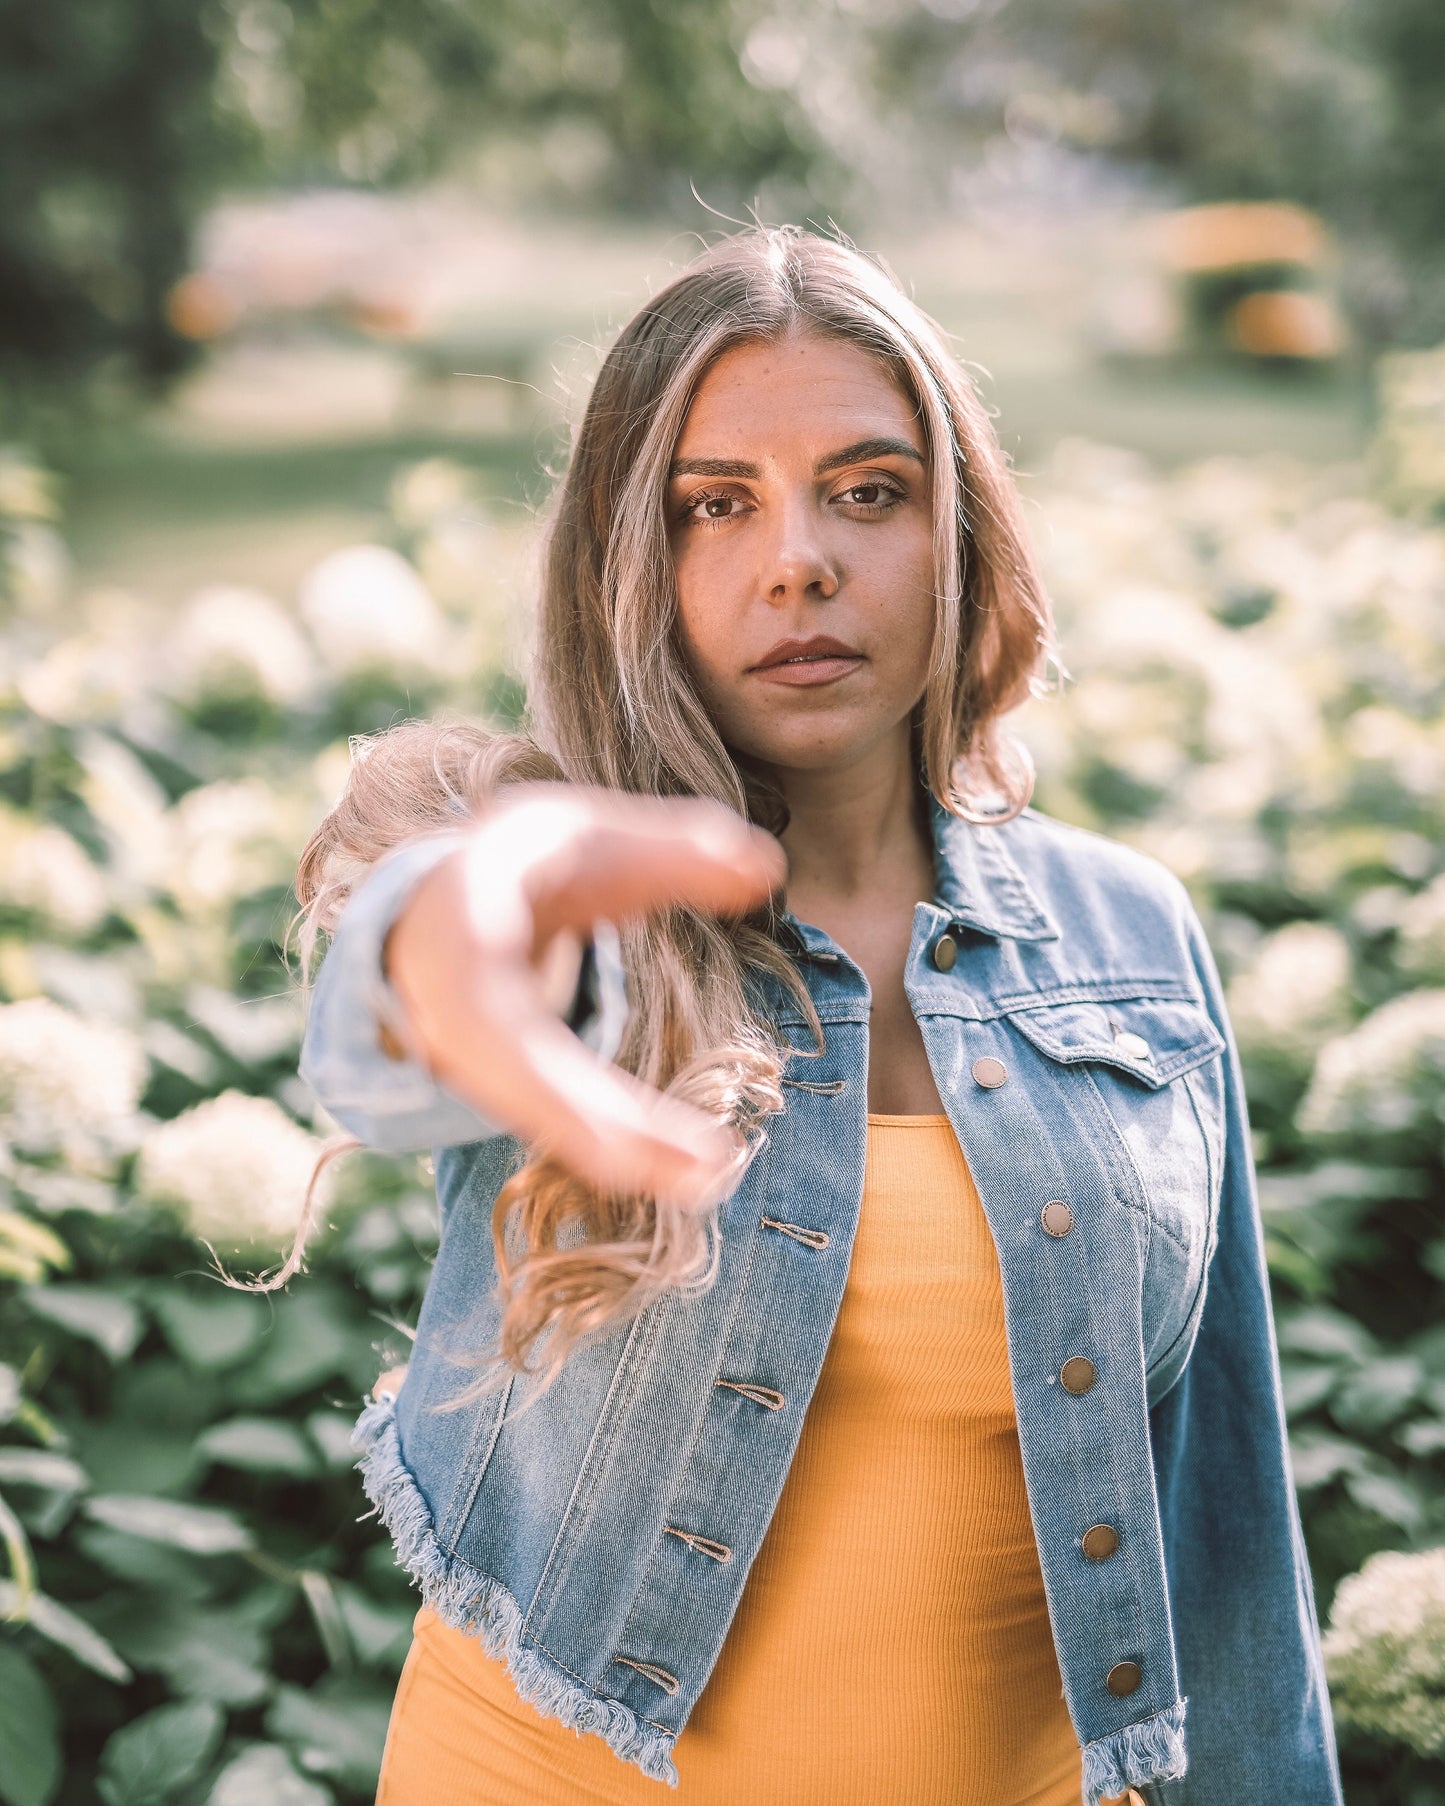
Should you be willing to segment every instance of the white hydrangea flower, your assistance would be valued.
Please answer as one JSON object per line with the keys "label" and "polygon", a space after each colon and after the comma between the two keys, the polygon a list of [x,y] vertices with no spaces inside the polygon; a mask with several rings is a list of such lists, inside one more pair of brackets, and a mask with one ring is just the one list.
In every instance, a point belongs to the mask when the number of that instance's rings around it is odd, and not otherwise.
{"label": "white hydrangea flower", "polygon": [[194,594],[180,613],[167,647],[166,688],[182,701],[195,702],[205,698],[256,697],[282,707],[298,706],[313,692],[317,677],[314,655],[302,632],[282,605],[264,592],[239,586],[212,585]]}
{"label": "white hydrangea flower", "polygon": [[83,936],[104,918],[109,904],[104,876],[78,842],[55,824],[37,823],[15,811],[0,811],[0,900],[32,913],[58,929]]}
{"label": "white hydrangea flower", "polygon": [[149,1068],[138,1039],[116,1025],[86,1019],[47,998],[38,997],[0,1006],[0,1137],[27,1151],[76,1154],[107,1151],[127,1142]]}
{"label": "white hydrangea flower", "polygon": [[380,545],[362,544],[341,549],[320,560],[303,582],[300,595],[300,611],[329,667],[343,676],[400,671],[441,675],[447,667],[449,647],[444,617],[413,566],[396,551]]}
{"label": "white hydrangea flower", "polygon": [[1386,1738],[1400,1741],[1422,1756],[1445,1756],[1445,1547],[1415,1553],[1384,1551],[1370,1557],[1359,1572],[1344,1579],[1337,1590],[1322,1644],[1332,1701],[1339,1717]]}
{"label": "white hydrangea flower", "polygon": [[1349,945],[1343,933],[1328,924],[1303,921],[1292,923],[1265,937],[1248,967],[1235,975],[1228,988],[1228,1009],[1241,1047],[1278,1054],[1307,1064],[1313,1058],[1321,1040],[1343,1028],[1349,1019],[1351,966]]}
{"label": "white hydrangea flower", "polygon": [[76,750],[85,773],[80,792],[108,842],[111,878],[121,892],[163,887],[174,858],[174,843],[165,791],[131,750],[106,734],[87,732],[79,738]]}
{"label": "white hydrangea flower", "polygon": [[1424,891],[1410,898],[1399,914],[1397,960],[1403,969],[1428,980],[1445,982],[1445,873],[1440,873]]}
{"label": "white hydrangea flower", "polygon": [[219,905],[273,883],[289,881],[299,837],[284,799],[261,778],[217,781],[185,793],[171,811],[175,851],[169,886],[181,902],[203,908]]}
{"label": "white hydrangea flower", "polygon": [[1373,704],[1351,714],[1343,729],[1343,742],[1354,761],[1385,766],[1391,781],[1407,792],[1427,802],[1437,798],[1445,784],[1445,736],[1394,709]]}
{"label": "white hydrangea flower", "polygon": [[116,719],[134,694],[139,678],[134,653],[94,633],[76,633],[57,642],[41,656],[28,659],[18,672],[18,687],[25,704],[41,718],[73,726]]}
{"label": "white hydrangea flower", "polygon": [[[178,1209],[191,1233],[221,1248],[288,1247],[299,1223],[308,1183],[324,1144],[306,1131],[271,1099],[247,1095],[232,1088],[151,1129],[143,1141],[134,1179],[139,1196]],[[317,1188],[327,1187],[332,1168],[321,1173]]]}
{"label": "white hydrangea flower", "polygon": [[1395,997],[1369,1015],[1349,1033],[1327,1043],[1321,1051],[1297,1117],[1297,1125],[1304,1133],[1371,1135],[1440,1127],[1441,1104],[1445,1101],[1445,988],[1421,988]]}

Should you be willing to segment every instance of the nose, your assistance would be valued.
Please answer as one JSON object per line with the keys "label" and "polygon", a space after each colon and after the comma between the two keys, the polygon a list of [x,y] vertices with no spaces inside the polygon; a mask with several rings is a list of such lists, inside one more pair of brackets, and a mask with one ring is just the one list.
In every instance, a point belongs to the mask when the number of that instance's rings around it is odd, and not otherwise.
{"label": "nose", "polygon": [[837,593],[840,579],[836,558],[828,543],[827,524],[820,516],[815,498],[811,495],[792,498],[776,513],[777,529],[768,548],[768,565],[764,575],[764,588],[770,602],[785,603],[799,598],[826,599]]}

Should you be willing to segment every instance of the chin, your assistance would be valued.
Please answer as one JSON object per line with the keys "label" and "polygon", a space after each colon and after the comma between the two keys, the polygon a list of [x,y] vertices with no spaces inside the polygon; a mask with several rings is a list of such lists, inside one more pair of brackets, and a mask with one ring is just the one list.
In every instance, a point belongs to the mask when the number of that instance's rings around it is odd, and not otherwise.
{"label": "chin", "polygon": [[779,770],[818,771],[846,766],[865,753],[878,737],[864,730],[850,733],[842,729],[823,735],[816,733],[795,736],[752,737],[732,743],[750,760]]}

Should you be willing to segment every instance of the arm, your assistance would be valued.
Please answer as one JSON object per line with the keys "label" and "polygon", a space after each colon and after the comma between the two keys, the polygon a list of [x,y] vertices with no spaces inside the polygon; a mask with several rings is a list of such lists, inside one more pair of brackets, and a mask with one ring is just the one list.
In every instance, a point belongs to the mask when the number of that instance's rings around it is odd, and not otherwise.
{"label": "arm", "polygon": [[1208,1012],[1224,1038],[1226,1133],[1218,1234],[1197,1339],[1180,1379],[1149,1414],[1183,1695],[1188,1699],[1188,1777],[1180,1789],[1180,1806],[1236,1806],[1242,1799],[1291,1801],[1291,1806],[1340,1806],[1341,1785],[1310,1570],[1293,1482],[1243,1078],[1214,958],[1191,900],[1181,884],[1182,930]]}
{"label": "arm", "polygon": [[[377,864],[347,901],[314,984],[299,1063],[300,1074],[324,1108],[366,1146],[388,1153],[416,1152],[483,1139],[503,1132],[437,1081],[416,1053],[401,1004],[385,973],[384,950],[388,933],[419,880],[465,841],[461,830],[428,835],[406,843]],[[611,1060],[619,1047],[629,1011],[618,938],[609,923],[597,922],[584,957],[567,1023],[602,1058]]]}

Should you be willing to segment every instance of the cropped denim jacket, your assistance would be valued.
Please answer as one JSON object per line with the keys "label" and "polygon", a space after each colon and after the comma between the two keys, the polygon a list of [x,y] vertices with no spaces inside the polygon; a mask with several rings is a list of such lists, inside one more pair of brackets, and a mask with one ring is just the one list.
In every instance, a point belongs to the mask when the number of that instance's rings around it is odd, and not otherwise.
{"label": "cropped denim jacket", "polygon": [[[1292,1481],[1245,1096],[1216,966],[1185,885],[1152,857],[1029,808],[1010,821],[979,827],[932,805],[936,894],[916,904],[904,981],[938,1089],[976,1183],[998,1253],[1020,1454],[1064,1695],[1082,1750],[1084,1806],[1133,1786],[1150,1806],[1341,1806],[1341,1788],[1311,1580]],[[765,993],[782,1035],[800,1050],[785,1066],[786,1110],[767,1119],[767,1140],[719,1213],[719,1271],[701,1296],[670,1295],[570,1359],[549,1391],[519,1414],[522,1382],[449,1415],[430,1409],[475,1376],[456,1351],[480,1349],[497,1326],[490,1206],[521,1148],[437,1084],[415,1057],[379,1046],[381,1024],[405,1034],[379,963],[384,934],[410,887],[458,838],[444,833],[409,843],[373,870],[348,903],[315,982],[300,1070],[329,1113],[374,1149],[433,1152],[442,1231],[404,1387],[366,1402],[355,1431],[364,1485],[429,1605],[505,1660],[520,1697],[675,1786],[673,1747],[712,1671],[789,1470],[847,1280],[864,1176],[870,995],[864,973],[826,933],[788,914],[781,929],[823,1022],[827,1047],[818,1058],[795,1002],[770,978]],[[607,1058],[615,1054],[628,1006],[615,936],[602,930],[579,1032]]]}

